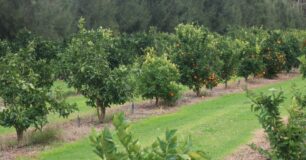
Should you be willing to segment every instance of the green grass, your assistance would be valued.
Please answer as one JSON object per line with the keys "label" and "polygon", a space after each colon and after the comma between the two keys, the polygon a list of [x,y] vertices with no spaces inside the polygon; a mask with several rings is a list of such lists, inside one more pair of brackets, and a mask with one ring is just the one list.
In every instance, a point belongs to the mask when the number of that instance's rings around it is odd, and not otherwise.
{"label": "green grass", "polygon": [[69,88],[67,84],[63,81],[61,80],[56,81],[53,85],[52,90],[59,89],[65,94],[70,94],[68,93],[72,94],[77,92],[76,91],[74,88]]}
{"label": "green grass", "polygon": [[[178,133],[183,136],[192,135],[193,143],[196,148],[204,150],[209,153],[212,159],[220,159],[236,150],[240,145],[245,144],[250,140],[254,131],[260,127],[260,126],[254,114],[250,110],[250,102],[244,93],[232,94],[208,100],[197,104],[185,106],[178,111],[174,113],[160,116],[156,116],[139,121],[132,124],[132,130],[139,139],[142,144],[148,145],[156,139],[156,135],[162,137],[166,129],[178,129]],[[93,150],[87,137],[74,143],[58,145],[53,148],[39,154],[37,159],[44,160],[55,160],[59,159],[64,160],[94,160],[99,158],[91,151]],[[306,83],[300,78],[296,78],[286,82],[278,83],[254,90],[257,92],[269,92],[268,88],[282,88],[284,91],[286,96],[290,97],[291,86],[293,82],[297,84],[297,86],[304,87]],[[289,105],[289,99],[288,97],[284,105]],[[282,113],[285,114],[285,107],[282,108]]]}

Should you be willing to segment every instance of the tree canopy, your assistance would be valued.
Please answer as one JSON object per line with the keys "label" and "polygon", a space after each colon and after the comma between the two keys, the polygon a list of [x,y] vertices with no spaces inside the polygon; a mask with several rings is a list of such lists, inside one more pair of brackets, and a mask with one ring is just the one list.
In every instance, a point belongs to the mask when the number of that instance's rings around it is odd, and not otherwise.
{"label": "tree canopy", "polygon": [[148,30],[150,26],[156,26],[158,30],[170,32],[180,23],[193,22],[206,26],[213,31],[224,32],[229,25],[234,26],[263,26],[267,28],[277,28],[281,29],[288,28],[302,28],[306,26],[305,16],[303,16],[303,11],[299,9],[295,2],[291,0],[189,0],[131,0],[127,1],[121,0],[40,0],[0,0],[0,38],[10,38],[14,37],[18,30],[25,28],[45,37],[55,39],[64,39],[77,31],[76,25],[79,18],[83,17],[87,19],[86,28],[92,28],[105,27],[120,32],[125,32],[129,33]]}

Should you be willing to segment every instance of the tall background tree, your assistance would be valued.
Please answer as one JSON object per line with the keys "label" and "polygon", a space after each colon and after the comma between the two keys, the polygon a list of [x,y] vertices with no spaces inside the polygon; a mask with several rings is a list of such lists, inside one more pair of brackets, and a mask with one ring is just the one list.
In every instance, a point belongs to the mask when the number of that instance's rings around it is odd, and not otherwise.
{"label": "tall background tree", "polygon": [[18,30],[26,28],[34,32],[47,38],[58,39],[63,39],[77,31],[76,23],[81,16],[87,19],[87,28],[96,28],[100,26],[106,27],[116,31],[131,33],[132,32],[148,30],[150,26],[156,26],[158,30],[172,32],[177,24],[188,22],[196,22],[207,27],[212,31],[225,32],[228,25],[241,26],[263,26],[267,28],[302,28],[306,26],[306,19],[303,12],[299,7],[295,1],[289,0],[188,0],[131,0],[127,1],[121,0],[40,0],[0,0],[0,38],[10,38],[14,37]]}

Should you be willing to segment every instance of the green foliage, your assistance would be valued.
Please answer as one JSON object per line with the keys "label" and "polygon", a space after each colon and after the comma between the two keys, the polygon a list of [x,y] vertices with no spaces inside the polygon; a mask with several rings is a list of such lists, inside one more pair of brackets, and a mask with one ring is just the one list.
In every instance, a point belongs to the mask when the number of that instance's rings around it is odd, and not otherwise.
{"label": "green foliage", "polygon": [[272,78],[276,77],[278,73],[284,69],[286,62],[286,55],[282,49],[282,48],[284,44],[284,40],[280,32],[278,31],[271,31],[267,39],[263,41],[261,48],[261,55],[263,59],[263,61],[265,65],[265,72],[264,76],[267,78]]}
{"label": "green foliage", "polygon": [[236,73],[239,62],[239,57],[238,57],[241,50],[242,46],[241,42],[238,40],[233,40],[229,38],[225,37],[221,37],[223,38],[220,38],[219,42],[216,46],[220,56],[220,60],[222,61],[222,64],[220,68],[220,77],[225,84],[225,87],[227,87],[227,83],[235,73]]}
{"label": "green foliage", "polygon": [[302,53],[303,55],[299,58],[300,64],[300,71],[303,75],[304,78],[306,78],[306,40],[304,40],[302,48]]}
{"label": "green foliage", "polygon": [[302,74],[304,79],[305,77],[306,79],[306,56],[302,56],[299,58],[300,62],[300,71]]}
{"label": "green foliage", "polygon": [[256,75],[264,71],[264,65],[257,49],[256,46],[252,46],[248,43],[244,48],[240,55],[240,63],[238,69],[238,75],[244,77],[246,81],[250,75]]}
{"label": "green foliage", "polygon": [[4,57],[6,54],[10,52],[10,46],[8,41],[2,40],[4,41],[0,40],[0,58]]}
{"label": "green foliage", "polygon": [[163,99],[166,103],[171,104],[175,103],[178,99],[180,96],[180,91],[181,89],[177,82],[179,79],[179,72],[175,65],[170,62],[165,56],[160,57],[154,56],[155,51],[153,49],[149,49],[148,54],[141,68],[141,72],[139,81],[139,85],[140,91],[143,97],[146,98],[155,98],[156,100],[156,105],[158,105],[159,99],[159,98]]}
{"label": "green foliage", "polygon": [[291,89],[293,93],[293,95],[296,100],[298,105],[301,106],[306,107],[306,95],[304,91],[306,90],[302,89],[298,89],[300,88],[295,84],[293,84]]}
{"label": "green foliage", "polygon": [[116,136],[118,137],[119,143],[115,141],[112,134],[109,129],[105,128],[102,134],[91,136],[92,143],[95,148],[94,152],[103,160],[162,160],[166,159],[168,160],[172,159],[181,160],[203,160],[208,159],[206,154],[201,151],[193,151],[192,148],[191,138],[189,136],[185,141],[179,142],[178,138],[176,134],[176,130],[167,130],[165,135],[165,139],[158,138],[150,147],[143,148],[137,139],[134,138],[133,133],[130,132],[130,124],[126,120],[123,113],[114,116],[113,123],[115,127],[116,131]]}
{"label": "green foliage", "polygon": [[75,26],[79,17],[83,16],[88,20],[86,26],[90,28],[97,28],[100,26],[110,28],[115,31],[128,33],[148,30],[150,26],[156,26],[158,30],[170,32],[180,23],[195,22],[206,26],[211,30],[219,32],[224,32],[229,25],[236,26],[263,26],[266,28],[277,28],[281,29],[288,28],[305,28],[305,18],[302,11],[296,1],[288,0],[258,0],[254,1],[234,0],[160,0],[156,1],[150,0],[133,0],[129,1],[115,0],[89,0],[85,1],[81,0],[25,0],[21,1],[17,0],[0,0],[0,38],[13,38],[19,30],[25,27],[38,34],[47,38],[58,39],[64,39],[68,37],[78,29]]}
{"label": "green foliage", "polygon": [[[56,69],[54,68],[57,68],[55,63],[57,60],[57,55],[59,52],[59,44],[53,41],[49,40],[45,40],[40,37],[37,36],[28,30],[24,29],[20,31],[19,31],[16,36],[15,38],[10,44],[9,48],[11,48],[12,52],[17,52],[22,48],[26,48],[31,43],[35,43],[35,45],[33,45],[35,60],[39,61],[41,60],[45,61],[47,65],[40,65],[40,67],[38,67],[34,68],[36,73],[45,77],[41,78],[43,85],[45,85],[48,83],[48,87],[52,87],[51,86],[56,77],[55,76]],[[44,74],[47,73],[49,74]]]}
{"label": "green foliage", "polygon": [[44,69],[49,67],[46,60],[37,60],[35,56],[35,43],[31,43],[25,48],[21,48],[17,53],[7,53],[0,61],[0,96],[3,100],[4,104],[4,108],[0,110],[0,125],[6,127],[13,127],[17,130],[18,141],[21,141],[23,136],[23,132],[27,130],[30,126],[40,129],[47,123],[47,115],[51,112],[58,113],[61,117],[66,117],[75,110],[74,107],[65,103],[64,99],[61,99],[51,92],[50,87],[53,82],[50,78],[52,73]]}
{"label": "green foliage", "polygon": [[14,0],[1,0],[0,11],[1,22],[0,29],[0,37],[10,38],[14,38],[19,30],[25,28],[29,29],[34,32],[49,39],[58,39],[63,38],[74,32],[76,30],[72,26],[76,24],[78,16],[75,11],[75,5],[73,0],[55,0],[51,1],[47,0],[26,0],[22,1]]}
{"label": "green foliage", "polygon": [[168,48],[169,49],[175,41],[175,36],[171,33],[162,32],[158,31],[155,27],[151,27],[147,32],[139,32],[131,34],[130,35],[130,39],[132,39],[134,43],[135,44],[133,44],[136,51],[137,55],[141,56],[146,54],[145,52],[147,48],[153,48],[156,50],[156,54],[159,55],[161,55],[169,52]]}
{"label": "green foliage", "polygon": [[120,35],[111,37],[114,39],[112,39],[113,45],[110,45],[109,53],[108,60],[110,64],[111,68],[115,68],[121,65],[130,65],[134,63],[139,54],[137,50],[137,45],[136,47],[135,42],[132,36],[126,34],[122,34]]}
{"label": "green foliage", "polygon": [[[306,57],[306,39],[304,39],[303,42],[302,51],[302,55],[305,55]],[[306,36],[306,33],[305,34]]]}
{"label": "green foliage", "polygon": [[79,29],[80,31],[73,37],[67,48],[66,52],[61,55],[61,61],[63,65],[63,75],[65,75],[67,83],[88,98],[88,104],[93,107],[97,107],[98,117],[100,122],[104,121],[105,113],[105,109],[113,104],[122,104],[126,102],[130,96],[128,83],[126,84],[128,76],[127,68],[123,66],[118,66],[108,61],[110,56],[114,56],[110,53],[116,54],[110,51],[113,41],[113,34],[110,30],[101,28],[94,30],[86,30],[84,27],[85,20],[80,18]]}
{"label": "green foliage", "polygon": [[298,67],[299,65],[298,57],[301,56],[301,52],[299,40],[293,35],[291,34],[285,33],[284,36],[284,43],[282,46],[282,51],[284,52],[286,60],[285,65],[285,69],[288,73],[289,72],[291,71],[293,67]]}
{"label": "green foliage", "polygon": [[256,28],[252,27],[254,28],[230,28],[228,34],[230,37],[241,40],[240,41],[240,45],[242,49],[239,54],[239,61],[237,75],[244,77],[246,81],[250,75],[257,75],[263,72],[264,72],[264,66],[262,58],[260,54],[261,48],[260,44],[261,44],[266,35],[265,31],[261,28]]}
{"label": "green foliage", "polygon": [[207,85],[207,81],[211,75],[215,74],[217,69],[215,69],[219,67],[219,60],[217,55],[214,55],[214,46],[210,42],[214,37],[213,35],[209,35],[208,31],[205,28],[191,24],[185,25],[181,24],[176,27],[176,32],[177,40],[176,45],[173,50],[174,53],[172,57],[174,63],[177,65],[181,75],[180,81],[183,84],[194,90],[199,97],[201,88],[205,85]]}
{"label": "green foliage", "polygon": [[30,42],[35,41],[37,38],[32,32],[26,29],[21,29],[23,30],[19,30],[16,34],[16,35],[13,40],[12,47],[11,47],[13,51],[17,51],[21,48],[24,48],[28,46]]}
{"label": "green foliage", "polygon": [[251,96],[253,103],[252,107],[253,111],[258,112],[258,118],[263,128],[268,135],[269,143],[270,141],[271,150],[265,150],[259,147],[256,147],[253,143],[252,147],[268,158],[274,160],[284,159],[285,160],[301,160],[306,158],[306,146],[305,142],[306,138],[306,106],[301,103],[302,101],[306,101],[305,96],[298,95],[298,97],[294,97],[291,105],[288,109],[289,115],[288,123],[283,122],[280,114],[279,107],[284,100],[283,92],[275,93],[274,91],[271,95],[267,95],[261,94],[257,96]]}

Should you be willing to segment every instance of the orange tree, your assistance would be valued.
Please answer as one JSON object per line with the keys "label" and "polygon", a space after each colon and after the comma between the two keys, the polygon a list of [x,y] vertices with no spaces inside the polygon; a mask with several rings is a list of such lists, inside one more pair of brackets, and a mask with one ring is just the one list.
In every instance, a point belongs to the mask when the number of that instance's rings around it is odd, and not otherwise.
{"label": "orange tree", "polygon": [[150,48],[147,57],[146,55],[145,61],[142,65],[141,70],[139,81],[139,88],[140,92],[144,98],[155,98],[156,102],[156,105],[158,105],[160,99],[164,100],[166,103],[171,104],[175,103],[178,98],[179,98],[181,89],[177,83],[179,79],[179,72],[175,65],[168,60],[165,56],[158,57],[154,55],[155,51]]}
{"label": "orange tree", "polygon": [[220,66],[220,77],[224,83],[226,88],[227,88],[228,81],[229,81],[232,76],[236,73],[239,62],[238,56],[242,46],[239,40],[234,40],[230,38],[226,37],[221,37],[218,42],[216,46],[219,53],[221,62],[222,62]]}
{"label": "orange tree", "polygon": [[66,104],[64,100],[54,95],[51,91],[51,87],[55,79],[54,79],[51,67],[45,59],[40,59],[35,49],[37,47],[35,42],[31,42],[27,47],[21,48],[16,52],[12,52],[8,48],[6,55],[0,58],[0,96],[4,103],[4,107],[0,107],[0,125],[6,127],[14,127],[16,131],[18,142],[22,140],[24,132],[32,126],[40,130],[47,122],[47,115],[51,112],[59,113],[60,116],[66,117],[76,109],[73,106]]}
{"label": "orange tree", "polygon": [[286,62],[286,56],[282,48],[284,44],[284,40],[280,32],[278,31],[270,31],[269,34],[268,38],[264,40],[261,46],[261,55],[263,59],[263,61],[265,65],[265,72],[264,76],[267,78],[272,78],[276,77],[278,73],[284,69]]}
{"label": "orange tree", "polygon": [[69,85],[75,88],[88,99],[87,104],[96,108],[99,121],[103,122],[105,118],[106,108],[111,106],[113,104],[122,104],[126,102],[130,95],[130,88],[126,82],[128,81],[128,72],[126,66],[115,65],[114,61],[109,61],[109,57],[118,53],[111,50],[114,40],[114,36],[110,30],[100,28],[96,30],[86,30],[84,27],[84,19],[80,19],[79,28],[79,32],[73,37],[66,50],[66,52],[61,55],[62,71],[65,78]]}
{"label": "orange tree", "polygon": [[216,68],[219,67],[219,60],[218,56],[213,53],[215,53],[213,49],[209,49],[210,41],[214,35],[208,33],[207,29],[203,28],[203,27],[191,24],[180,24],[175,28],[177,41],[173,49],[172,61],[177,65],[181,75],[180,82],[196,92],[197,96],[200,96],[200,91],[203,86],[208,85],[207,83],[210,76],[216,73]]}
{"label": "orange tree", "polygon": [[285,69],[288,73],[289,72],[291,71],[293,67],[298,67],[299,65],[298,57],[301,55],[300,43],[298,39],[294,35],[287,33],[284,36],[284,42],[282,46],[282,50],[285,54],[286,61],[285,64]]}
{"label": "orange tree", "polygon": [[250,41],[248,42],[246,42],[245,46],[244,46],[239,55],[238,75],[244,77],[245,81],[247,81],[249,76],[252,75],[256,75],[264,71],[264,64],[262,59],[260,55],[260,47],[258,42]]}
{"label": "orange tree", "polygon": [[260,48],[261,43],[266,36],[266,31],[260,28],[252,27],[253,28],[248,28],[230,29],[228,35],[233,38],[238,39],[239,39],[241,43],[242,49],[240,52],[238,57],[239,61],[237,73],[237,75],[243,77],[247,81],[250,75],[256,75],[262,73],[264,70],[264,66],[262,58],[260,54],[261,46]]}
{"label": "orange tree", "polygon": [[295,91],[291,106],[287,109],[289,113],[288,122],[286,123],[283,122],[279,108],[285,99],[283,92],[274,92],[274,90],[272,94],[264,94],[262,93],[258,95],[251,93],[249,96],[253,103],[252,110],[257,113],[258,120],[267,134],[267,138],[271,146],[269,150],[266,150],[253,144],[250,146],[258,151],[268,159],[275,160],[281,160],[279,159],[288,160],[301,160],[306,158],[306,145],[305,141],[306,127],[306,108],[306,96],[303,91],[298,89],[294,88]]}

